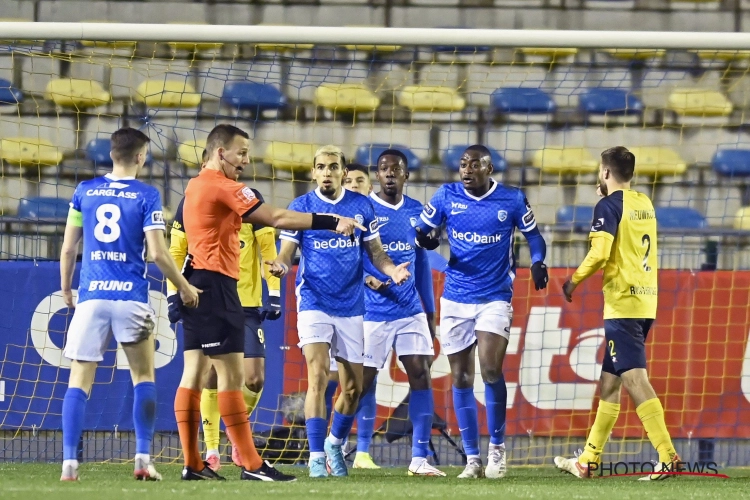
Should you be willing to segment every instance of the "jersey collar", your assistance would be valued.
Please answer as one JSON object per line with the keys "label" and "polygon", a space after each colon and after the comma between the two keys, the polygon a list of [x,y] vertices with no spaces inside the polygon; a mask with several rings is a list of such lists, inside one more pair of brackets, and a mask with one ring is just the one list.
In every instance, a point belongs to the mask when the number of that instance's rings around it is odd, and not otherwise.
{"label": "jersey collar", "polygon": [[333,200],[323,195],[322,194],[319,187],[314,191],[317,196],[323,201],[328,203],[334,205],[338,204],[344,197],[346,192],[346,189],[342,188],[341,193],[339,197]]}
{"label": "jersey collar", "polygon": [[475,200],[480,201],[492,194],[497,187],[498,183],[493,179],[491,179],[492,183],[492,184],[488,191],[483,196],[479,197],[477,197],[471,194],[464,188],[464,193],[465,191],[466,196]]}
{"label": "jersey collar", "polygon": [[116,181],[131,180],[135,180],[135,176],[131,176],[120,178],[117,177],[112,174],[113,173],[109,173],[104,175],[104,177],[110,180]]}
{"label": "jersey collar", "polygon": [[375,192],[370,192],[370,198],[377,203],[388,208],[395,210],[399,210],[403,206],[405,197],[402,194],[402,198],[400,202],[394,205],[391,204],[381,199]]}

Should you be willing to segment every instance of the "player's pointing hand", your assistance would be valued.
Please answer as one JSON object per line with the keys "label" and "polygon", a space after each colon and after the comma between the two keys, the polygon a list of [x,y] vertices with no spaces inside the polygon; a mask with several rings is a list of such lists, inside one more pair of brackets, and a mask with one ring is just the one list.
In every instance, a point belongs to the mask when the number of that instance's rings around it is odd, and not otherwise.
{"label": "player's pointing hand", "polygon": [[391,279],[396,285],[400,285],[404,283],[412,274],[408,271],[409,262],[405,262],[395,267],[394,271],[391,275]]}
{"label": "player's pointing hand", "polygon": [[269,271],[274,277],[278,278],[282,278],[288,273],[288,269],[287,265],[277,261],[265,261],[264,263],[269,267]]}
{"label": "player's pointing hand", "polygon": [[199,301],[199,294],[203,292],[192,285],[188,284],[186,288],[180,289],[179,293],[183,303],[187,307],[194,308],[198,307]]}
{"label": "player's pointing hand", "polygon": [[360,229],[362,231],[368,230],[362,225],[354,219],[347,217],[338,217],[338,223],[336,228],[336,232],[343,235],[348,236],[353,235],[356,229]]}

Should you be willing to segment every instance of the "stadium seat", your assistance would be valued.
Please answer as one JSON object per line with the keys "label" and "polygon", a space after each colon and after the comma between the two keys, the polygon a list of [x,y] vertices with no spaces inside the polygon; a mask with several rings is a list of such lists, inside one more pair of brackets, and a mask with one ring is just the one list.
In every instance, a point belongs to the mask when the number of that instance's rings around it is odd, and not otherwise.
{"label": "stadium seat", "polygon": [[491,105],[492,109],[498,112],[503,113],[533,114],[550,114],[556,112],[556,105],[552,98],[542,90],[537,88],[531,88],[522,87],[518,88],[501,88],[494,91],[491,96]]}
{"label": "stadium seat", "polygon": [[[192,52],[199,52],[220,49],[223,45],[223,43],[209,42],[202,42],[198,43],[192,42],[168,42],[168,45],[174,50],[178,50]],[[198,21],[189,22],[179,21],[170,21],[166,24],[188,24],[205,26],[209,26],[210,23]]]}
{"label": "stadium seat", "polygon": [[408,161],[408,171],[420,170],[422,162],[410,148],[404,145],[396,144],[393,145],[372,143],[360,145],[356,151],[354,161],[365,166],[375,166],[378,158],[382,152],[388,149],[396,149],[404,153]]}
{"label": "stadium seat", "polygon": [[52,101],[57,105],[63,107],[81,109],[95,107],[108,104],[111,100],[111,94],[104,90],[100,83],[92,80],[74,79],[69,79],[56,79],[50,80],[46,87],[45,94],[45,98]]}
{"label": "stadium seat", "polygon": [[339,84],[323,83],[315,90],[314,103],[316,105],[335,112],[371,112],[376,110],[380,104],[380,100],[373,92],[363,85],[359,84]]}
{"label": "stadium seat", "polygon": [[224,104],[234,109],[255,111],[257,114],[267,110],[276,110],[284,107],[287,103],[287,97],[275,86],[270,84],[248,81],[228,81],[224,87],[221,99]]}
{"label": "stadium seat", "polygon": [[19,203],[17,217],[24,219],[63,219],[67,217],[70,205],[68,200],[51,197],[35,197],[31,198],[20,198]]}
{"label": "stadium seat", "polygon": [[556,224],[564,227],[568,227],[576,231],[581,231],[586,232],[590,229],[593,217],[594,206],[581,206],[567,205],[559,208],[556,213]]}
{"label": "stadium seat", "polygon": [[[361,51],[378,52],[395,52],[401,49],[401,45],[362,45],[346,44],[342,46],[348,50],[354,51],[357,50]],[[358,28],[379,27],[383,27],[378,25],[352,25],[348,28]]]}
{"label": "stadium seat", "polygon": [[206,140],[191,140],[183,143],[178,146],[177,155],[178,160],[190,168],[199,168],[201,163],[201,158],[206,145]]}
{"label": "stadium seat", "polygon": [[733,107],[731,102],[722,93],[718,91],[699,89],[676,89],[670,94],[668,99],[667,108],[682,116],[728,116],[732,111]]}
{"label": "stadium seat", "polygon": [[551,58],[553,59],[563,57],[567,57],[575,55],[579,52],[577,48],[546,48],[526,47],[520,49],[521,53],[528,56],[538,56]]}
{"label": "stadium seat", "polygon": [[[96,41],[84,40],[80,42],[82,46],[90,48],[103,48],[115,50],[134,50],[138,42],[130,41]],[[106,20],[82,20],[81,23],[111,23],[114,21]]]}
{"label": "stadium seat", "polygon": [[264,156],[263,161],[274,168],[290,171],[305,171],[311,169],[313,165],[314,155],[317,148],[316,144],[306,143],[294,143],[278,141],[271,141],[267,147]]}
{"label": "stadium seat", "polygon": [[633,147],[629,148],[636,158],[635,174],[648,176],[681,175],[686,171],[687,164],[674,149],[656,146],[647,146],[645,147]]}
{"label": "stadium seat", "polygon": [[666,50],[662,49],[604,49],[605,53],[614,58],[626,60],[642,60],[662,57],[666,54]]}
{"label": "stadium seat", "polygon": [[13,105],[20,104],[23,100],[24,96],[22,91],[14,87],[11,82],[5,79],[0,79],[0,105]]}
{"label": "stadium seat", "polygon": [[134,97],[136,101],[142,103],[151,108],[195,108],[199,106],[201,101],[201,94],[196,92],[192,85],[185,81],[171,80],[147,80],[139,85],[136,90]]}
{"label": "stadium seat", "polygon": [[440,86],[428,86],[410,85],[403,88],[398,96],[398,104],[408,109],[413,112],[455,112],[462,111],[466,105],[465,99],[458,94],[455,88]]}
{"label": "stadium seat", "polygon": [[[442,157],[442,161],[449,171],[459,172],[460,159],[466,149],[470,145],[453,145],[444,150]],[[507,162],[496,149],[487,147],[490,151],[494,170],[495,173],[504,172],[507,168]]]}
{"label": "stadium seat", "polygon": [[734,218],[733,225],[734,229],[741,230],[750,230],[750,207],[744,207],[737,211]]}
{"label": "stadium seat", "polygon": [[588,149],[577,147],[564,147],[562,148],[546,148],[535,152],[532,158],[532,166],[539,169],[544,173],[555,174],[583,174],[592,173],[597,170],[599,163],[591,154]]}
{"label": "stadium seat", "polygon": [[0,159],[6,162],[23,166],[53,166],[57,165],[62,161],[63,155],[59,148],[46,139],[42,139],[35,137],[12,137],[0,139]]}
{"label": "stadium seat", "polygon": [[[278,43],[261,43],[259,44],[255,44],[256,49],[263,51],[283,52],[290,51],[310,50],[314,48],[314,44],[300,44]],[[293,26],[287,24],[265,23],[259,23],[258,26],[290,26],[290,29],[293,29]]]}
{"label": "stadium seat", "polygon": [[604,115],[626,115],[641,114],[643,111],[643,104],[636,96],[622,89],[604,88],[592,88],[585,91],[579,95],[579,107],[581,111],[587,114]]}
{"label": "stadium seat", "polygon": [[[111,148],[111,140],[108,138],[99,138],[90,140],[88,143],[85,150],[86,159],[92,162],[95,168],[98,167],[111,167],[113,164],[110,154]],[[150,164],[153,159],[149,150],[146,160],[146,164]]]}
{"label": "stadium seat", "polygon": [[710,60],[715,60],[730,61],[750,59],[750,51],[746,50],[738,50],[734,51],[730,50],[690,50],[689,52],[696,54],[699,59]]}
{"label": "stadium seat", "polygon": [[[713,170],[720,175],[731,177],[745,177],[750,176],[750,150],[742,149],[725,149],[723,150],[718,150],[714,155],[711,162]],[[747,215],[750,216],[750,211]]]}
{"label": "stadium seat", "polygon": [[680,229],[699,229],[707,226],[707,222],[704,216],[695,209],[687,207],[655,207],[657,222],[659,228]]}

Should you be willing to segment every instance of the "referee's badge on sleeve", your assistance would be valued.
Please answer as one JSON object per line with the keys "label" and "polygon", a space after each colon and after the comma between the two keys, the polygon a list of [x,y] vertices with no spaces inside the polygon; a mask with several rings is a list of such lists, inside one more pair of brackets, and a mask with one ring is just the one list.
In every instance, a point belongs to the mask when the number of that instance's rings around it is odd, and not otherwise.
{"label": "referee's badge on sleeve", "polygon": [[243,187],[239,193],[244,199],[243,201],[251,202],[256,199],[255,193],[248,187]]}

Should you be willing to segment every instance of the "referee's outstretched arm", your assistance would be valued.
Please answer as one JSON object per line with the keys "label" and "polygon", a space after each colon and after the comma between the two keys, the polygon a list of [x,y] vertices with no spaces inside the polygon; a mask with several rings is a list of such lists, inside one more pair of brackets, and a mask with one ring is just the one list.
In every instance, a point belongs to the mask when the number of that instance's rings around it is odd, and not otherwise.
{"label": "referee's outstretched arm", "polygon": [[255,224],[261,224],[279,229],[294,230],[330,230],[348,236],[354,234],[355,228],[366,232],[366,228],[353,219],[332,214],[305,213],[273,207],[267,204],[262,204],[243,216],[243,222]]}

